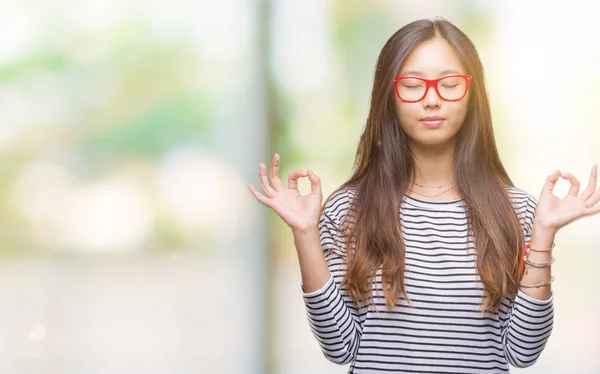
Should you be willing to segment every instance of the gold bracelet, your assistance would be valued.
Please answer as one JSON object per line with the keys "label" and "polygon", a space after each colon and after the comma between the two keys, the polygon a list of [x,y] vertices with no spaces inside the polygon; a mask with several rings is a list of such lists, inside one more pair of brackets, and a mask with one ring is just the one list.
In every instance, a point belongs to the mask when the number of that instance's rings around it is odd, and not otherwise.
{"label": "gold bracelet", "polygon": [[526,285],[520,284],[520,287],[527,288],[538,288],[540,287],[549,285],[554,281],[555,277],[553,276],[552,275],[549,281],[548,281],[532,285]]}

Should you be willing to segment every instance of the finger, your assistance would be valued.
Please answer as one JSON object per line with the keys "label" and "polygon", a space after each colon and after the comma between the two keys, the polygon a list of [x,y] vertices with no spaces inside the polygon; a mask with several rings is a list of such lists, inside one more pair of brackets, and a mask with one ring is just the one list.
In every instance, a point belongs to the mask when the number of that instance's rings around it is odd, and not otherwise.
{"label": "finger", "polygon": [[251,192],[259,202],[266,206],[270,207],[270,199],[269,199],[258,192],[255,187],[251,184],[249,184],[247,185]]}
{"label": "finger", "polygon": [[598,171],[598,166],[596,163],[592,168],[592,169],[588,185],[586,189],[583,192],[581,197],[584,201],[589,199],[591,195],[592,195],[596,188],[597,179]]}
{"label": "finger", "polygon": [[555,172],[548,176],[544,185],[543,190],[543,191],[547,191],[551,193],[554,187],[560,176],[560,170],[556,170]]}
{"label": "finger", "polygon": [[312,193],[320,197],[322,193],[321,188],[321,182],[320,177],[318,177],[310,168],[308,171],[308,177],[311,183],[311,193]]}
{"label": "finger", "polygon": [[284,189],[283,185],[280,179],[279,178],[279,167],[280,155],[276,153],[274,156],[273,160],[273,164],[271,170],[271,182],[275,191],[280,191]]}
{"label": "finger", "polygon": [[599,205],[587,209],[586,214],[585,212],[584,216],[591,216],[600,213],[600,205]]}
{"label": "finger", "polygon": [[262,162],[259,166],[260,179],[262,188],[268,198],[272,198],[274,195],[274,191],[269,184],[267,177],[266,167]]}
{"label": "finger", "polygon": [[598,188],[592,196],[587,200],[586,200],[585,204],[587,208],[591,208],[595,206],[600,200],[600,188]]}
{"label": "finger", "polygon": [[568,180],[571,184],[568,194],[577,197],[579,193],[580,185],[580,183],[578,179],[570,173],[561,173],[561,175],[564,179]]}
{"label": "finger", "polygon": [[294,189],[298,190],[298,181],[297,183],[298,178],[306,176],[306,171],[300,169],[293,172],[288,175],[288,189]]}

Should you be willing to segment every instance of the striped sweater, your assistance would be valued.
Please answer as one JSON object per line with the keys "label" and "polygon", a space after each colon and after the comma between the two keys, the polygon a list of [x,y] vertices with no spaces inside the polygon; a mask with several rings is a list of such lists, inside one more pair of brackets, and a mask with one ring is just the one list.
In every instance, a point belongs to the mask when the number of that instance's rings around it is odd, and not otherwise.
{"label": "striped sweater", "polygon": [[[526,367],[535,363],[549,339],[553,325],[553,291],[549,300],[538,300],[519,290],[515,298],[505,298],[499,310],[494,313],[481,313],[477,309],[483,298],[483,285],[477,276],[473,236],[467,229],[467,219],[462,199],[449,202],[428,202],[405,195],[400,210],[402,232],[406,249],[405,283],[412,307],[402,298],[391,311],[386,309],[381,284],[381,266],[377,272],[373,300],[377,307],[377,311],[370,305],[359,308],[340,284],[346,271],[345,248],[334,241],[334,237],[343,244],[344,240],[338,231],[349,208],[349,203],[354,196],[354,189],[346,188],[335,193],[327,202],[319,224],[320,239],[331,275],[321,289],[308,293],[301,289],[311,330],[326,358],[338,364],[350,364],[348,373],[356,374],[390,372],[403,373],[509,373],[509,366]],[[525,242],[529,241],[537,202],[533,196],[515,187],[507,187],[523,230]]]}

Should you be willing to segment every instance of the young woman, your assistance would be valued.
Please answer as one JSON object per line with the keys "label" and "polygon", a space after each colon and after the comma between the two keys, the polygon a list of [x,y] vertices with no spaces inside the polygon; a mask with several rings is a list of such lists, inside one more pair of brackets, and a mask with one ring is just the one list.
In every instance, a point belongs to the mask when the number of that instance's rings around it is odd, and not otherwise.
{"label": "young woman", "polygon": [[[263,195],[248,184],[257,201],[273,209],[292,228],[302,274],[302,291],[310,326],[326,358],[340,364],[350,364],[349,373],[488,373],[509,372],[509,365],[526,368],[536,361],[549,339],[553,325],[552,252],[556,231],[579,218],[600,213],[600,188],[596,190],[597,165],[593,165],[588,186],[580,195],[580,183],[572,174],[556,171],[548,176],[539,199],[514,186],[500,160],[495,142],[482,65],[477,52],[469,38],[447,20],[418,20],[401,28],[387,41],[378,58],[368,118],[358,146],[353,177],[333,192],[323,205],[320,178],[311,170],[296,170],[289,175],[287,189],[278,178],[279,155],[275,153],[269,181],[264,163],[259,165]],[[561,176],[572,184],[568,193],[562,200],[553,194],[553,187]],[[311,181],[311,194],[300,196],[296,181],[305,175]]]}

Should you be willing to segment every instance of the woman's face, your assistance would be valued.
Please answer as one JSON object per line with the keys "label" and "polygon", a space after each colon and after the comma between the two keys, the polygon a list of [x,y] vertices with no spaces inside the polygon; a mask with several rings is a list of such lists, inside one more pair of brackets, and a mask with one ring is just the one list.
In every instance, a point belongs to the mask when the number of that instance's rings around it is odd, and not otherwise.
{"label": "woman's face", "polygon": [[[452,141],[455,135],[461,127],[465,118],[469,96],[469,91],[460,101],[446,101],[440,98],[434,88],[430,87],[425,97],[420,101],[411,103],[402,101],[396,94],[396,112],[401,126],[409,138],[409,143],[420,145],[441,145]],[[397,76],[414,76],[427,79],[434,79],[453,74],[467,74],[456,54],[446,40],[440,37],[424,42],[415,48],[404,62]],[[443,117],[441,124],[435,127],[427,126],[428,122],[424,119],[431,116]]]}

